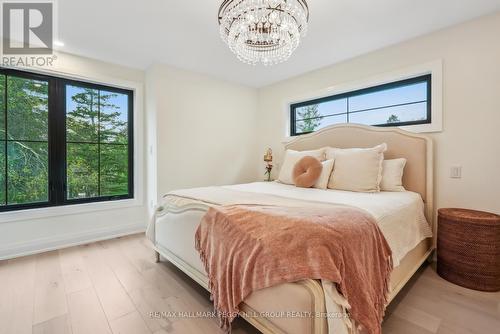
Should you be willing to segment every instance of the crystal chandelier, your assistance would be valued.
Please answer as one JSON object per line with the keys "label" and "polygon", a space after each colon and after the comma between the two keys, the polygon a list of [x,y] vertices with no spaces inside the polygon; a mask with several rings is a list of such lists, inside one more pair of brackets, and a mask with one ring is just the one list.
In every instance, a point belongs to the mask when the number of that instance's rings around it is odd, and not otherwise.
{"label": "crystal chandelier", "polygon": [[299,45],[301,37],[305,36],[309,17],[309,10],[306,0],[226,0],[220,5],[219,15],[220,34],[231,50],[243,62],[254,65],[261,62],[265,65],[273,65],[287,60]]}

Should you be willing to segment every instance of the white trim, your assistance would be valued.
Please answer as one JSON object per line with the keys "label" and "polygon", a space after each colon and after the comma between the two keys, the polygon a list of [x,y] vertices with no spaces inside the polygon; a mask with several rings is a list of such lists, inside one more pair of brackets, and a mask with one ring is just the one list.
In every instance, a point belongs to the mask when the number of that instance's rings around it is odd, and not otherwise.
{"label": "white trim", "polygon": [[42,238],[26,242],[20,242],[0,247],[0,260],[8,259],[40,253],[74,246],[118,237],[133,234],[145,232],[145,227],[144,223],[136,223],[123,226],[109,227],[83,232],[66,234],[61,236]]}
{"label": "white trim", "polygon": [[293,138],[290,135],[290,105],[296,103],[330,96],[398,81],[412,78],[428,74],[432,74],[432,124],[427,124],[406,126],[398,127],[404,130],[417,133],[436,132],[443,131],[443,61],[439,59],[430,62],[401,69],[381,74],[364,79],[340,84],[328,87],[319,91],[311,92],[291,99],[284,102],[287,122],[285,140],[286,142]]}
{"label": "white trim", "polygon": [[0,224],[26,220],[41,219],[41,218],[56,217],[78,214],[102,211],[121,209],[133,207],[139,207],[143,205],[137,199],[125,199],[123,200],[119,200],[87,203],[70,205],[57,206],[42,208],[25,209],[3,212],[0,213]]}
{"label": "white trim", "polygon": [[97,202],[82,204],[32,209],[24,209],[13,211],[0,212],[0,223],[59,216],[98,211],[118,209],[140,206],[144,205],[144,163],[144,90],[143,83],[141,82],[118,79],[111,77],[101,75],[92,77],[63,71],[59,70],[35,67],[6,67],[13,69],[74,80],[103,85],[118,88],[132,90],[134,95],[134,110],[133,114],[134,120],[134,155],[133,159],[134,163],[134,198],[122,200],[105,202]]}

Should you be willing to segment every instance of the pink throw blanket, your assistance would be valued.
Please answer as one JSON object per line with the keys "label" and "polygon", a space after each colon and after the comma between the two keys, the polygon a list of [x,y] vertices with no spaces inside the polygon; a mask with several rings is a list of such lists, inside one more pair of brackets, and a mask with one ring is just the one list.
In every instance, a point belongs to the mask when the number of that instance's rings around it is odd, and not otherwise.
{"label": "pink throw blanket", "polygon": [[209,283],[215,308],[220,313],[222,329],[230,330],[230,324],[237,315],[239,304],[254,291],[280,284],[308,279],[324,279],[336,283],[338,290],[346,299],[350,305],[350,317],[365,330],[369,333],[379,334],[389,291],[389,280],[392,269],[391,250],[372,216],[365,212],[352,207],[336,206],[327,209],[266,206],[251,206],[236,205],[210,208],[204,217],[196,233],[196,246],[209,277]]}

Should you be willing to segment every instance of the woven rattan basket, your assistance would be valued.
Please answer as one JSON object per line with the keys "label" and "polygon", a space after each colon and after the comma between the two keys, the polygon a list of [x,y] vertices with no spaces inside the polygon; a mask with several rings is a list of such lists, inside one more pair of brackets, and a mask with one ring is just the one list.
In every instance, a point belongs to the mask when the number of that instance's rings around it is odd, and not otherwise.
{"label": "woven rattan basket", "polygon": [[500,291],[500,216],[495,214],[471,210],[459,209],[439,209],[438,214],[438,226],[437,271],[440,276],[451,282],[467,288],[484,291]]}

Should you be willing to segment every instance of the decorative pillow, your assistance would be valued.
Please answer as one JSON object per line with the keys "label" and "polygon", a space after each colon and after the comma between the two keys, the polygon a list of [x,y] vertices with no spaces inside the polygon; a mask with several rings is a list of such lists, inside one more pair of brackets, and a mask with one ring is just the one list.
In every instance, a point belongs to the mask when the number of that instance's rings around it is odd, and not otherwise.
{"label": "decorative pillow", "polygon": [[320,176],[322,172],[323,166],[321,162],[316,158],[309,156],[301,158],[294,167],[293,172],[293,179],[295,186],[305,188],[310,188],[316,183]]}
{"label": "decorative pillow", "polygon": [[335,159],[335,154],[338,150],[342,150],[342,149],[331,147],[326,147],[324,148],[325,152],[325,159],[328,160]]}
{"label": "decorative pillow", "polygon": [[403,174],[404,170],[407,160],[403,158],[398,159],[384,160],[383,162],[382,179],[380,185],[381,191],[392,191],[396,192],[405,191],[402,182]]}
{"label": "decorative pillow", "polygon": [[334,159],[330,159],[322,162],[323,167],[322,170],[321,174],[318,179],[314,185],[314,188],[323,189],[327,189],[328,184],[334,165]]}
{"label": "decorative pillow", "polygon": [[293,179],[293,170],[297,162],[302,158],[306,156],[311,156],[321,161],[324,160],[324,149],[318,149],[320,150],[305,151],[301,151],[287,150],[285,153],[285,157],[278,177],[278,181],[285,184],[294,184]]}
{"label": "decorative pillow", "polygon": [[336,149],[334,153],[335,159],[335,164],[333,172],[327,188],[359,192],[380,192],[380,184],[382,177],[382,165],[384,158],[384,152],[388,149],[385,143],[372,148],[364,149],[360,148],[346,149]]}

